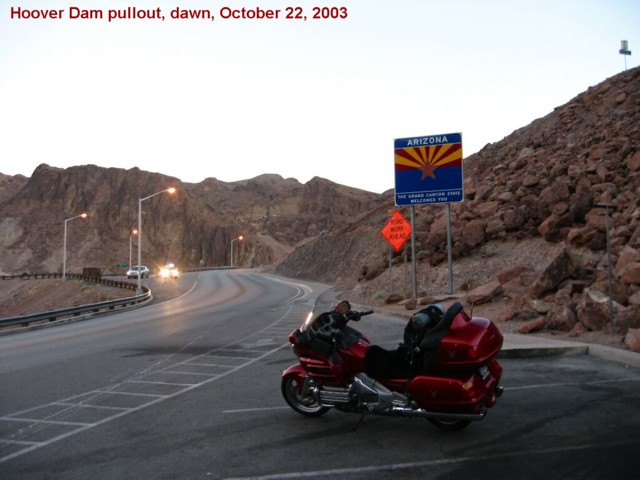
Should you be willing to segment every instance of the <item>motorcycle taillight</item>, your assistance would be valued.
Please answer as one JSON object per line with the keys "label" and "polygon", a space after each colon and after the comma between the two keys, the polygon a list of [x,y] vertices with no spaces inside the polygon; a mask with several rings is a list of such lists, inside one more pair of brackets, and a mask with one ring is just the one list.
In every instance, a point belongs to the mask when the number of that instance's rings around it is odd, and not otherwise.
{"label": "motorcycle taillight", "polygon": [[466,355],[467,359],[471,361],[474,360],[478,359],[479,355],[478,356],[478,351],[477,347],[469,346],[466,351]]}
{"label": "motorcycle taillight", "polygon": [[461,393],[463,398],[472,399],[479,398],[477,397],[481,396],[484,390],[484,385],[481,381],[477,375],[473,375],[465,382],[461,386]]}

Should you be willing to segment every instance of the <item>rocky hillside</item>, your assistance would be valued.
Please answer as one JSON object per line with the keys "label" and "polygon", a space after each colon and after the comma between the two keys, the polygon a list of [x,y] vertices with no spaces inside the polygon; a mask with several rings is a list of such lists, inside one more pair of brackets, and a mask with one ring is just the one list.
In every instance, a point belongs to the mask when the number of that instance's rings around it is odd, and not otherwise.
{"label": "rocky hillside", "polygon": [[[29,179],[20,176],[0,178],[1,257],[0,270],[5,273],[38,272],[57,272],[62,270],[64,230],[64,221],[86,211],[87,219],[76,219],[67,223],[67,272],[78,272],[87,266],[101,268],[104,273],[123,271],[116,265],[129,262],[130,232],[137,227],[138,200],[172,186],[177,187],[177,193],[154,196],[142,203],[143,229],[143,261],[153,268],[171,261],[184,268],[230,265],[231,240],[243,235],[244,239],[234,243],[234,263],[243,266],[271,265],[285,258],[298,243],[345,222],[355,214],[366,212],[376,201],[379,195],[315,178],[305,184],[275,175],[265,175],[246,181],[226,183],[210,178],[199,184],[183,183],[178,179],[136,169],[124,170],[90,165],[61,169],[41,164]],[[133,237],[133,262],[137,256],[137,237]]]}
{"label": "rocky hillside", "polygon": [[[451,206],[453,275],[455,291],[467,291],[466,300],[474,304],[507,299],[498,315],[504,320],[522,321],[521,331],[548,328],[572,331],[609,329],[609,274],[607,248],[607,212],[609,217],[613,308],[617,334],[640,325],[640,68],[626,71],[587,90],[564,105],[464,160],[465,201]],[[343,225],[296,250],[277,269],[283,274],[337,282],[368,302],[387,297],[390,282],[407,297],[406,267],[401,254],[393,254],[393,273],[388,277],[389,248],[379,233],[393,207],[393,193],[388,192],[377,206],[350,224]],[[415,226],[418,287],[428,302],[430,294],[448,291],[447,232],[446,208],[442,206],[420,206],[415,208]],[[401,211],[409,218],[409,209]]]}

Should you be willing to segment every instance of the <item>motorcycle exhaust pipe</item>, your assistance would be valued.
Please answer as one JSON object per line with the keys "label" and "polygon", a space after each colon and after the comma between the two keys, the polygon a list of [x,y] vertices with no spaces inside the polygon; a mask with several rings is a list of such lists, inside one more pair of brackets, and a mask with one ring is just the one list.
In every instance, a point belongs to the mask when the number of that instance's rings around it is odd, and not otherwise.
{"label": "motorcycle exhaust pipe", "polygon": [[477,414],[467,414],[451,413],[433,412],[422,409],[413,409],[409,407],[392,407],[391,412],[393,414],[397,414],[402,416],[438,419],[448,421],[458,421],[462,420],[467,421],[478,421],[483,420],[486,415],[487,411],[486,409]]}

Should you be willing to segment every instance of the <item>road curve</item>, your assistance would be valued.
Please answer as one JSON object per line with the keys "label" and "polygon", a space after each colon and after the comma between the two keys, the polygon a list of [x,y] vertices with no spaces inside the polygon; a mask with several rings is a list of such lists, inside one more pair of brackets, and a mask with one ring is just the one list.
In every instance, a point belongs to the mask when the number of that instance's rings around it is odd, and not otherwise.
{"label": "road curve", "polygon": [[[299,323],[303,310],[308,310],[317,292],[326,289],[324,285],[309,286],[273,276],[256,274],[251,271],[208,271],[184,275],[180,280],[185,293],[168,300],[157,300],[148,306],[76,323],[0,337],[0,374],[3,380],[0,392],[0,465],[49,446],[92,428],[197,387],[219,376],[226,369],[218,366],[208,368],[189,366],[179,368],[209,370],[205,373],[177,374],[178,379],[167,380],[166,369],[204,357],[211,362],[212,353],[243,340],[259,341],[255,333],[287,320],[295,310],[295,323]],[[267,346],[266,351],[283,346],[288,327],[279,331],[280,340]]]}

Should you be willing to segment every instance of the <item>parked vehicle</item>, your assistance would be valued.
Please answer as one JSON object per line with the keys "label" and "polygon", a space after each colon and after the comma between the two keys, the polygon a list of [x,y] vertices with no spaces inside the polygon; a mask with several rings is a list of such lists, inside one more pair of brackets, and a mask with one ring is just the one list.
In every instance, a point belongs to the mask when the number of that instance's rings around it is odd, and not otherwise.
{"label": "parked vehicle", "polygon": [[139,274],[141,278],[149,277],[150,272],[147,266],[131,266],[131,267],[127,272],[126,274],[128,279],[134,278],[138,278]]}
{"label": "parked vehicle", "polygon": [[[499,384],[503,371],[496,358],[504,340],[496,326],[488,319],[468,316],[460,303],[455,303],[446,311],[437,324],[427,328],[416,349],[413,362],[397,364],[398,356],[405,353],[400,348],[396,351],[389,351],[373,345],[365,336],[346,323],[374,312],[349,312],[345,317],[317,303],[304,324],[288,336],[299,362],[284,370],[281,379],[281,392],[288,405],[302,415],[313,417],[323,415],[333,408],[343,412],[425,418],[437,427],[446,430],[460,430],[474,421],[482,420],[504,390]],[[396,362],[388,368],[381,368],[381,362]]]}

